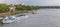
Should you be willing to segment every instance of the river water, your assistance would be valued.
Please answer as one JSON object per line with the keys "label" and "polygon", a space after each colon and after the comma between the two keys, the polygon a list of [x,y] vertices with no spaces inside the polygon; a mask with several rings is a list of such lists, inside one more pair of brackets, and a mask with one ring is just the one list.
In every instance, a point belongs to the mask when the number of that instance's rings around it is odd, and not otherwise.
{"label": "river water", "polygon": [[20,20],[20,21],[8,24],[0,24],[0,27],[60,27],[60,9],[41,9],[37,11],[37,14],[27,14],[30,16],[28,18]]}

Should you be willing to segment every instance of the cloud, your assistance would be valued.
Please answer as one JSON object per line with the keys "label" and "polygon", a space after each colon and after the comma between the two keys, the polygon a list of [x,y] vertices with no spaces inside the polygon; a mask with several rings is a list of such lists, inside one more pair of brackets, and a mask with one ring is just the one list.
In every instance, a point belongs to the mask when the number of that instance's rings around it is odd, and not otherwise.
{"label": "cloud", "polygon": [[[31,5],[35,5],[46,6],[60,6],[60,0],[5,0],[8,5],[9,4],[19,3],[19,4],[24,2],[26,4]],[[4,0],[0,0],[0,2],[3,2]]]}
{"label": "cloud", "polygon": [[4,0],[0,0],[0,3],[4,3]]}

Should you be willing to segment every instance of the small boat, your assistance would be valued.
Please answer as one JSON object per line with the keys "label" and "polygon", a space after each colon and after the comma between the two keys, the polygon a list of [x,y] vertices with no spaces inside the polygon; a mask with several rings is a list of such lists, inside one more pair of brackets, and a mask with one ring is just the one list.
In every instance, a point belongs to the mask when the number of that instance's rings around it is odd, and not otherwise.
{"label": "small boat", "polygon": [[28,18],[28,16],[24,14],[19,14],[15,16],[11,16],[5,17],[2,21],[2,23],[10,23],[21,20],[21,19]]}
{"label": "small boat", "polygon": [[32,14],[35,14],[33,11]]}

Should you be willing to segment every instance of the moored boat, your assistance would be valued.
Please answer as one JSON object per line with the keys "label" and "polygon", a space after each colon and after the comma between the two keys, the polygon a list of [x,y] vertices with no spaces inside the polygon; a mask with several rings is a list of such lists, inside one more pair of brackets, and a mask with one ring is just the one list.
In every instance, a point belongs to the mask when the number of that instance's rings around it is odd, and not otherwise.
{"label": "moored boat", "polygon": [[11,16],[5,17],[2,21],[2,23],[11,23],[22,19],[27,18],[28,18],[28,15],[24,14],[19,14],[15,16]]}

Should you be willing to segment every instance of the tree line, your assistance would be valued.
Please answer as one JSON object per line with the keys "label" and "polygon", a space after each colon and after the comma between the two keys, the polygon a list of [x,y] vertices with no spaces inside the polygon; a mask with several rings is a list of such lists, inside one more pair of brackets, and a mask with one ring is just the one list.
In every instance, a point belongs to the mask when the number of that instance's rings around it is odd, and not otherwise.
{"label": "tree line", "polygon": [[[17,11],[18,10],[27,10],[28,11],[33,10],[37,10],[41,7],[39,6],[34,6],[24,5],[18,4],[20,5],[15,5]],[[8,5],[4,4],[0,4],[0,13],[7,12],[9,12],[9,8]]]}

